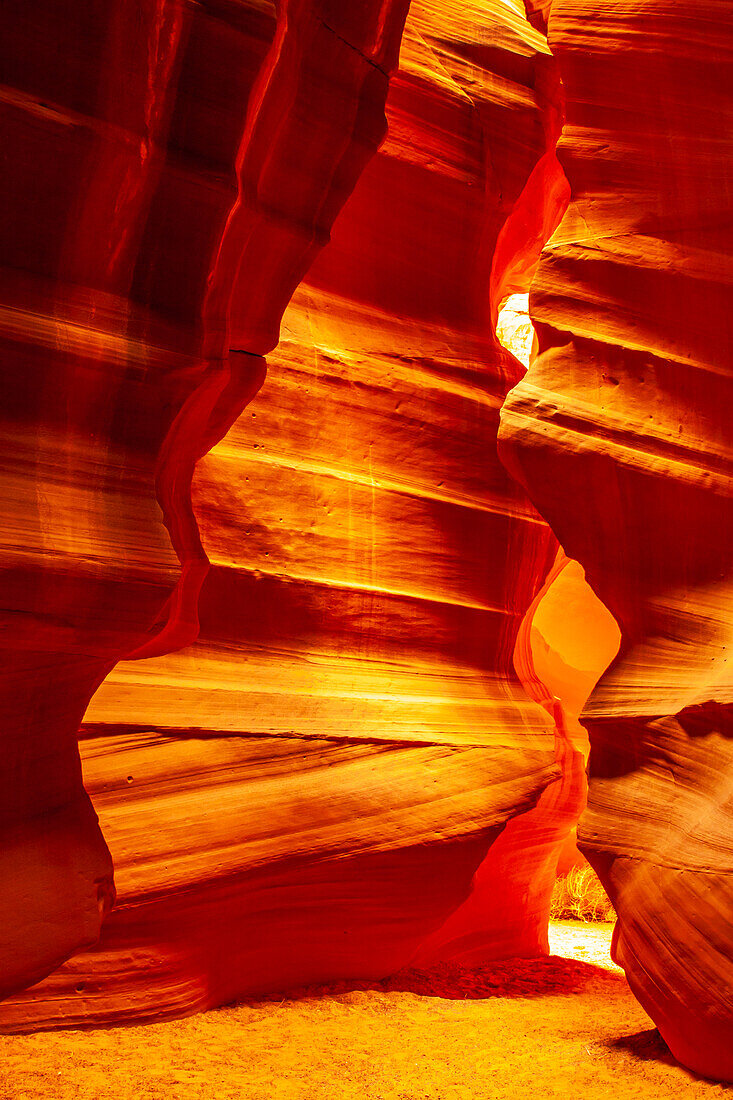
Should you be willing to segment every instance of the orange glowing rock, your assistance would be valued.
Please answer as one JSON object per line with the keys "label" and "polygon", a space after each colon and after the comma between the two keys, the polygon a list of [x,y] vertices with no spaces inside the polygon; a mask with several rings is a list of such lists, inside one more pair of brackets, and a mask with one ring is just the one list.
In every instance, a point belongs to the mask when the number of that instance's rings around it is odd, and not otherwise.
{"label": "orange glowing rock", "polygon": [[[385,974],[401,966],[467,897],[474,873],[508,820],[530,807],[559,772],[554,722],[525,692],[512,662],[515,633],[556,552],[553,538],[497,460],[495,440],[501,403],[522,369],[495,341],[491,294],[527,286],[549,218],[541,204],[514,214],[520,195],[548,192],[558,173],[535,170],[556,140],[556,111],[545,92],[552,64],[542,37],[511,9],[413,4],[388,105],[389,133],[284,317],[282,342],[270,359],[267,389],[198,468],[188,503],[194,461],[225,431],[233,411],[250,396],[230,372],[242,362],[257,385],[262,373],[254,353],[207,361],[195,398],[187,397],[200,369],[179,326],[197,318],[206,354],[216,355],[228,331],[232,348],[263,354],[274,344],[281,312],[372,147],[381,137],[377,108],[396,40],[370,39],[374,24],[336,29],[341,5],[318,23],[309,4],[293,4],[289,35],[255,75],[275,26],[240,12],[237,37],[199,10],[168,41],[168,98],[155,115],[174,146],[156,160],[155,178],[136,186],[146,225],[129,243],[136,267],[128,293],[170,317],[177,358],[167,366],[166,331],[158,327],[151,351],[148,313],[140,321],[138,386],[152,430],[164,380],[177,378],[165,429],[147,439],[148,472],[128,459],[129,433],[140,430],[129,402],[120,408],[118,468],[131,480],[129,514],[138,521],[122,545],[130,558],[154,519],[153,474],[183,576],[162,608],[163,529],[147,556],[148,632],[133,627],[121,648],[118,629],[137,607],[122,575],[99,599],[99,615],[113,608],[107,669],[125,652],[140,659],[118,663],[89,707],[81,748],[84,776],[114,860],[118,900],[98,948],[73,960],[32,992],[6,1002],[0,1012],[5,1027],[176,1014],[257,991],[335,976]],[[223,217],[233,197],[200,173],[205,129],[199,90],[220,49],[247,67],[257,109],[245,127],[239,206]],[[497,955],[543,939],[541,905],[488,946]],[[226,84],[215,92],[226,130],[215,145],[222,169],[237,153],[232,91]],[[90,327],[101,357],[114,339],[124,366],[131,341],[123,320],[108,335]],[[476,67],[475,43],[486,28],[502,45]],[[495,261],[498,240],[516,275],[502,281]],[[95,484],[103,519],[118,513]],[[383,10],[397,35],[403,9]],[[153,353],[163,356],[154,376],[142,369]],[[94,552],[102,524],[86,523]],[[511,128],[511,150],[492,155]],[[336,111],[332,84],[346,80]],[[170,588],[176,558],[166,549]],[[543,858],[557,858],[554,837]],[[517,857],[519,877],[533,871]]]}
{"label": "orange glowing rock", "polygon": [[733,516],[729,470],[731,385],[729,372],[731,295],[728,275],[730,200],[722,181],[729,171],[731,120],[731,25],[718,4],[687,0],[667,10],[653,0],[605,6],[554,0],[549,7],[549,41],[562,73],[568,121],[557,152],[572,189],[568,212],[542,259],[532,294],[532,315],[539,332],[540,354],[502,411],[501,451],[571,555],[583,565],[592,588],[617,620],[622,636],[620,652],[582,712],[591,743],[589,805],[579,830],[581,844],[609,892],[619,918],[614,950],[633,990],[680,1061],[703,1074],[733,1079],[733,830],[730,662]]}
{"label": "orange glowing rock", "polygon": [[[305,982],[386,975],[409,963],[473,962],[547,951],[547,915],[555,870],[586,804],[589,730],[591,793],[580,836],[621,917],[615,951],[633,987],[680,1059],[700,1071],[733,1077],[723,1036],[730,1023],[730,729],[727,666],[730,524],[726,477],[729,311],[718,226],[723,205],[722,56],[725,28],[710,15],[711,52],[686,0],[681,21],[643,0],[660,38],[650,35],[639,4],[533,3],[456,0],[401,0],[283,0],[279,19],[260,1],[185,6],[177,0],[109,0],[88,27],[63,10],[20,5],[9,20],[7,88],[0,101],[9,156],[0,323],[8,388],[2,418],[3,761],[0,875],[0,994],[0,1026],[11,1029],[162,1018]],[[536,338],[521,307],[549,239],[529,298]]]}
{"label": "orange glowing rock", "polygon": [[[0,109],[13,162],[3,176],[3,208],[14,212],[3,224],[2,315],[6,393],[2,412],[4,657],[2,671],[3,733],[0,994],[37,980],[75,950],[94,942],[114,894],[111,862],[82,782],[76,734],[90,697],[121,656],[152,657],[185,646],[198,634],[198,600],[208,565],[190,498],[195,463],[224,435],[264,380],[263,353],[274,345],[282,310],[383,133],[388,74],[396,63],[406,4],[387,0],[342,17],[336,4],[290,2],[279,24],[258,5],[223,16],[172,0],[138,3],[115,0],[87,24],[72,7],[12,8],[3,35],[6,87]],[[239,313],[246,296],[248,339],[232,338],[231,297],[236,288]],[[327,84],[334,111],[310,102]],[[293,157],[298,163],[297,188],[291,189]]]}

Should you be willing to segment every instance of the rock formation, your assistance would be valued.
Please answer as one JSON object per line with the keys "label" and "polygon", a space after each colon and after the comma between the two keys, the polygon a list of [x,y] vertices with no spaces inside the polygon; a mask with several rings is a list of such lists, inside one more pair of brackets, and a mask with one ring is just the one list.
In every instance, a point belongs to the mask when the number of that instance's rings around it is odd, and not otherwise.
{"label": "rock formation", "polygon": [[[522,370],[495,340],[496,295],[525,285],[561,203],[519,203],[525,191],[555,194],[556,90],[546,44],[517,12],[413,4],[388,104],[389,134],[284,317],[283,340],[270,360],[267,390],[199,467],[192,493],[196,524],[186,503],[196,451],[159,462],[158,495],[178,524],[168,524],[184,572],[156,629],[108,677],[87,713],[81,745],[84,778],[113,856],[118,899],[99,945],[0,1010],[6,1028],[165,1015],[318,978],[386,973],[401,966],[464,900],[493,839],[559,775],[554,723],[524,691],[512,664],[513,637],[556,552],[552,536],[497,460],[495,441],[500,405]],[[226,325],[218,298],[231,283],[230,346],[260,355],[276,343],[278,314],[312,256],[303,245],[303,220],[253,219],[252,209],[299,199],[312,222],[321,193],[302,194],[304,126],[328,123],[338,59],[322,60],[325,103],[302,104],[303,119],[282,137],[289,175],[272,175],[250,195],[258,165],[239,153],[240,194],[226,219],[207,288],[196,252],[174,285],[161,286],[182,219],[202,233],[200,207],[172,215],[164,166],[143,239],[157,268],[144,285],[157,313],[198,316],[210,358]],[[517,904],[516,883],[496,890],[490,927],[476,931],[485,953],[531,953],[546,948],[546,915],[557,849],[578,817],[578,806],[540,849],[547,864],[531,905]],[[204,62],[225,33],[220,20],[200,12],[188,30],[174,112],[189,118]],[[237,49],[261,62],[266,46],[252,38],[262,21],[243,12]],[[386,91],[384,73],[325,29],[353,63]],[[164,456],[187,443],[193,424],[184,410],[165,441]],[[365,155],[381,136],[369,113],[358,136]],[[511,843],[507,855],[521,884],[535,874]],[[233,90],[224,85],[210,117],[229,119]],[[353,113],[332,121],[348,141]],[[279,65],[291,72],[271,21]],[[213,564],[206,580],[202,545]],[[349,187],[356,169],[341,170]]]}
{"label": "rock formation", "polygon": [[[388,73],[395,66],[407,3],[387,0],[340,14],[338,4],[287,3],[277,25],[268,7],[192,6],[176,0],[91,4],[85,19],[76,5],[11,3],[4,11],[2,125],[10,162],[4,175],[3,265],[4,400],[3,405],[3,729],[0,993],[30,984],[83,945],[93,943],[114,895],[111,862],[82,782],[77,744],[78,727],[92,693],[121,656],[143,657],[176,649],[196,637],[198,596],[208,568],[189,494],[195,463],[226,432],[263,381],[265,353],[275,344],[283,308],[383,134]],[[236,290],[237,318],[231,318],[231,297]]]}
{"label": "rock formation", "polygon": [[730,663],[731,609],[730,352],[732,303],[728,258],[732,16],[730,5],[686,0],[666,9],[654,0],[601,6],[570,0],[551,0],[548,41],[560,67],[566,100],[566,125],[557,151],[572,190],[568,212],[542,259],[531,297],[541,354],[502,412],[502,453],[621,628],[621,650],[583,711],[591,742],[589,806],[580,827],[581,846],[601,876],[619,916],[614,952],[637,996],[680,1061],[704,1074],[733,1079],[730,1037],[733,1032],[733,770]]}
{"label": "rock formation", "polygon": [[[0,1027],[14,1029],[161,1018],[308,981],[385,975],[412,961],[479,960],[543,951],[554,870],[585,805],[589,730],[591,798],[580,835],[620,914],[617,959],[678,1057],[700,1071],[733,1077],[721,1040],[730,1019],[730,779],[726,775],[725,582],[728,566],[724,349],[731,343],[719,227],[725,202],[725,5],[681,0],[670,15],[654,0],[601,12],[580,0],[553,0],[526,12],[512,0],[412,0],[284,0],[278,11],[264,0],[116,0],[78,9],[12,0],[5,39],[7,83],[0,106],[9,157],[0,326],[6,346],[3,415],[3,854],[0,858],[0,993]],[[529,290],[541,251],[562,218],[533,283],[531,306],[540,353],[527,374],[495,336],[501,304]]]}

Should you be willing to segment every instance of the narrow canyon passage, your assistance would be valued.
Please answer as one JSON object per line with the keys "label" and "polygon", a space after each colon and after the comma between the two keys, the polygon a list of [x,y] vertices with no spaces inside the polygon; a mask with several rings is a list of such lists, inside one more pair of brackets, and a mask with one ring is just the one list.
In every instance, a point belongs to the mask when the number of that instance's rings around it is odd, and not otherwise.
{"label": "narrow canyon passage", "polygon": [[[6,23],[7,83],[0,90],[9,164],[3,205],[14,213],[3,238],[0,325],[5,383],[1,430],[4,768],[0,812],[0,1031],[151,1024],[165,1048],[209,1025],[159,1023],[240,1001],[330,982],[364,982],[375,995],[332,1041],[345,1043],[357,1021],[385,1009],[415,1028],[448,1026],[446,1057],[465,1057],[464,1025],[472,1035],[492,1027],[491,997],[451,1023],[445,1006],[388,1000],[419,992],[380,985],[407,969],[464,974],[527,958],[526,983],[542,971],[557,868],[572,866],[579,844],[606,888],[620,919],[614,948],[640,1009],[619,977],[584,973],[575,993],[599,1013],[604,990],[619,1010],[615,1019],[651,1029],[695,1072],[731,1080],[729,283],[721,228],[727,219],[724,121],[730,118],[728,0],[90,0],[89,10],[11,2]],[[684,1088],[692,1079],[670,1065],[657,1039],[650,1087]],[[283,1000],[296,1038],[327,1010]],[[496,1008],[501,1027],[527,1026],[511,991]],[[239,1020],[269,1034],[264,1009],[243,1006]],[[543,1012],[579,1016],[567,988]]]}

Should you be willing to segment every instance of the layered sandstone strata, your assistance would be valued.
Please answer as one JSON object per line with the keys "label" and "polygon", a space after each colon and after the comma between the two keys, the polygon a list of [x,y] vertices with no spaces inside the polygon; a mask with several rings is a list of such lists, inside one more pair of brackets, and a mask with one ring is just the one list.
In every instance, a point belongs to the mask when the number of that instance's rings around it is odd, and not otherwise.
{"label": "layered sandstone strata", "polygon": [[[43,760],[63,745],[71,773],[59,803],[84,802],[73,735],[89,695],[122,655],[87,714],[81,747],[84,778],[114,860],[118,899],[99,946],[1,1009],[3,1024],[15,1027],[172,1014],[301,981],[394,971],[461,905],[494,839],[560,775],[554,723],[522,688],[511,658],[518,625],[555,555],[554,539],[496,458],[499,407],[522,370],[493,337],[498,298],[526,285],[552,214],[526,195],[555,195],[556,83],[545,43],[512,6],[414,4],[388,106],[389,136],[336,225],[331,243],[293,299],[263,395],[200,466],[189,498],[195,462],[224,432],[262,380],[262,356],[277,342],[279,317],[383,132],[380,112],[405,10],[392,7],[293,4],[278,24],[262,5],[151,6],[141,28],[124,4],[102,10],[93,28],[64,24],[58,58],[25,8],[15,24],[28,69],[16,74],[21,140],[50,144],[60,165],[34,191],[26,181],[38,149],[19,158],[12,198],[57,204],[45,212],[52,250],[41,278],[35,240],[17,244],[16,264],[36,267],[18,279],[8,321],[35,373],[20,442],[30,450],[15,515],[32,499],[51,501],[37,544],[22,532],[28,575],[25,592],[46,635],[19,606],[16,622],[35,646],[18,716],[20,745],[35,714]],[[497,889],[485,952],[541,951],[551,871],[530,906],[516,904],[533,870],[515,844],[509,853],[516,880]],[[23,985],[98,933],[97,899],[82,928],[70,922],[81,901],[55,891],[41,857],[33,890],[59,911],[51,953],[37,959],[37,936],[6,945]],[[13,824],[22,834],[35,813],[41,844],[52,801],[32,783],[31,766],[11,779],[29,803]],[[109,857],[87,809],[101,870],[70,877],[111,891]],[[64,859],[82,861],[75,835],[56,830]],[[48,671],[59,653],[68,677],[60,690]],[[42,682],[45,711],[31,704]],[[89,151],[68,144],[88,134]],[[38,487],[41,470],[56,496]],[[102,47],[84,47],[93,29]]]}
{"label": "layered sandstone strata", "polygon": [[[264,355],[275,344],[282,310],[382,136],[388,75],[396,63],[406,4],[387,1],[340,12],[338,4],[289,2],[277,26],[270,5],[194,5],[175,0],[87,4],[9,4],[3,10],[4,85],[0,99],[0,117],[8,160],[3,176],[2,285],[3,378],[2,429],[3,541],[2,784],[0,888],[0,993],[35,981],[81,946],[94,942],[114,896],[111,861],[82,783],[76,733],[91,695],[121,656],[169,652],[196,637],[198,597],[207,566],[189,493],[195,464],[228,429],[263,381]],[[236,285],[239,314],[233,343],[230,299]],[[326,88],[334,107],[323,107]]]}
{"label": "layered sandstone strata", "polygon": [[[577,719],[596,676],[622,650],[583,712],[591,736],[591,802],[581,832],[621,917],[615,950],[641,1000],[681,1059],[694,1069],[733,1077],[726,1045],[730,1025],[729,522],[725,212],[730,37],[725,5],[412,3],[378,154],[407,3],[291,0],[276,11],[259,0],[91,4],[84,20],[61,3],[11,9],[1,120],[10,150],[3,274],[3,854],[0,860],[0,990],[22,989],[98,936],[102,941],[0,1008],[6,1028],[159,1017],[313,979],[385,973],[415,961],[542,951],[555,861],[585,801],[585,734]],[[531,295],[541,354],[521,383],[522,368],[493,336],[501,302],[526,290],[570,193],[572,203],[547,252]],[[500,407],[504,453],[571,560],[496,455]],[[75,735],[93,693],[82,731],[83,784]]]}
{"label": "layered sandstone strata", "polygon": [[619,916],[614,949],[634,991],[679,1059],[700,1072],[733,1079],[730,1038],[733,1028],[733,757],[731,753],[731,553],[732,539],[730,402],[731,293],[730,260],[731,51],[733,30],[729,5],[688,0],[666,8],[654,0],[601,6],[576,0],[552,0],[548,39],[563,76],[567,119],[557,153],[572,189],[569,210],[543,257],[530,301],[542,352],[504,407],[501,438],[508,467],[521,479],[567,551],[584,566],[590,584],[622,628],[621,652],[586,705],[583,718],[591,739],[589,807],[580,827],[581,844],[605,883]]}

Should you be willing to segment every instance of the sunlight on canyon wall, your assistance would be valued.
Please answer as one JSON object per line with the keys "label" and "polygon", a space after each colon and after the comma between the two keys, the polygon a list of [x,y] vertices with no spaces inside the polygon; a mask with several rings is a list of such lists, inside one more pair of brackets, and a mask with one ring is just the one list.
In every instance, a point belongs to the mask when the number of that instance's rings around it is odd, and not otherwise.
{"label": "sunlight on canyon wall", "polygon": [[0,414],[3,768],[0,787],[0,1025],[11,1030],[163,1018],[306,982],[390,974],[411,962],[477,961],[544,952],[551,882],[576,830],[620,917],[613,952],[676,1056],[698,1071],[731,1078],[731,705],[730,285],[726,264],[730,28],[715,0],[623,0],[607,6],[579,0],[493,0],[288,0],[112,1],[88,6],[12,3],[2,43],[3,206],[0,328],[5,392]]}
{"label": "sunlight on canyon wall", "polygon": [[496,330],[497,340],[524,365],[525,369],[529,367],[535,342],[535,332],[529,316],[529,293],[522,294],[518,293],[507,297],[499,309]]}

